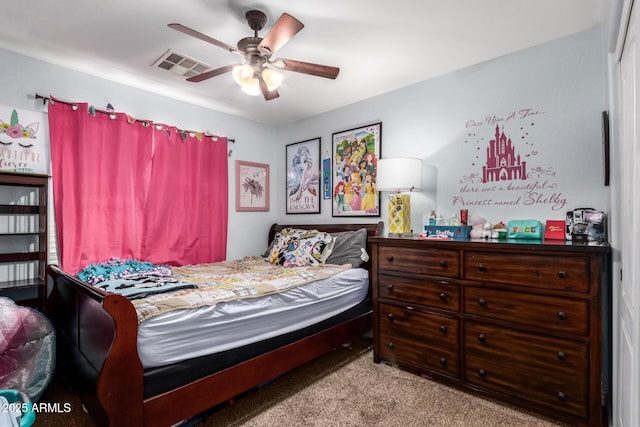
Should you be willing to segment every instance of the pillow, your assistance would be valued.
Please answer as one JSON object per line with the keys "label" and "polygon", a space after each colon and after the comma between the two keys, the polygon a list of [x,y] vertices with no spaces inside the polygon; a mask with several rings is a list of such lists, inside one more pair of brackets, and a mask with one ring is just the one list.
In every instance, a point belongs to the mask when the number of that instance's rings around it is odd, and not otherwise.
{"label": "pillow", "polygon": [[335,233],[332,234],[335,240],[331,252],[326,259],[324,263],[331,264],[351,264],[353,268],[359,267],[363,262],[368,260],[368,254],[366,253],[367,233],[367,229],[363,228],[358,230]]}
{"label": "pillow", "polygon": [[278,232],[275,236],[272,247],[267,258],[272,263],[287,266],[316,265],[320,263],[320,259],[325,248],[329,244],[333,238],[329,233],[312,230],[289,228],[285,228]]}

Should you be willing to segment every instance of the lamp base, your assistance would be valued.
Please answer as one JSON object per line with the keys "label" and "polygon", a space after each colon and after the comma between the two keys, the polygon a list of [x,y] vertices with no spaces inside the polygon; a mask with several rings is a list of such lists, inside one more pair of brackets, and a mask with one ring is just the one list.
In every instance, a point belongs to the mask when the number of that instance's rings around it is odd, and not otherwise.
{"label": "lamp base", "polygon": [[388,209],[388,222],[389,228],[388,235],[392,237],[408,237],[412,235],[411,226],[410,195],[397,193],[389,196],[387,205]]}

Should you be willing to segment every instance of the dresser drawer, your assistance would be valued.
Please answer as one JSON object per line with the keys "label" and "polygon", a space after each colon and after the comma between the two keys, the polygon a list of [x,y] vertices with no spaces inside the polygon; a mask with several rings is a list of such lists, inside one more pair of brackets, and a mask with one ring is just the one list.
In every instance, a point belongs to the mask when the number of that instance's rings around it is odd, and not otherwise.
{"label": "dresser drawer", "polygon": [[463,309],[466,314],[476,315],[504,321],[514,324],[543,328],[552,331],[558,331],[585,336],[589,336],[589,301],[581,300],[500,290],[480,287],[467,286],[464,291],[463,304]]}
{"label": "dresser drawer", "polygon": [[464,350],[464,379],[469,382],[502,393],[506,393],[519,399],[528,401],[583,418],[587,417],[589,393],[588,380],[589,344],[548,337],[471,321],[465,321],[463,342]]}
{"label": "dresser drawer", "polygon": [[477,280],[520,285],[537,288],[589,293],[589,258],[585,256],[541,255],[494,253],[474,252],[465,252],[463,264],[464,279]]}
{"label": "dresser drawer", "polygon": [[427,306],[454,311],[459,311],[460,302],[460,285],[444,280],[430,279],[426,278],[422,279],[407,278],[398,276],[386,275],[380,274],[378,280],[378,298],[391,299],[405,302],[408,304],[414,304]]}
{"label": "dresser drawer", "polygon": [[379,354],[382,359],[392,362],[409,364],[420,369],[424,369],[457,378],[459,377],[458,353],[459,349],[459,320],[452,317],[427,313],[387,304],[379,304],[380,317],[379,340]]}
{"label": "dresser drawer", "polygon": [[388,246],[380,246],[378,250],[378,269],[393,271],[449,277],[459,277],[460,271],[459,252],[454,250],[426,248],[404,248]]}

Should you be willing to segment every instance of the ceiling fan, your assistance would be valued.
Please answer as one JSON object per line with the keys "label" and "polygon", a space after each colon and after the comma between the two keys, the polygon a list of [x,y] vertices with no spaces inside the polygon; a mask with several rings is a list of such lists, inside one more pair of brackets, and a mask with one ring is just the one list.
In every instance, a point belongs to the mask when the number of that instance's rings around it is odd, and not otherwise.
{"label": "ceiling fan", "polygon": [[267,101],[279,97],[277,89],[282,80],[282,76],[277,70],[285,70],[317,76],[325,78],[334,79],[338,76],[340,69],[336,67],[280,58],[272,60],[272,55],[285,44],[305,26],[300,21],[286,13],[282,14],[264,38],[258,37],[258,32],[263,29],[267,21],[266,14],[258,10],[249,10],[245,16],[249,26],[254,32],[254,36],[246,37],[238,41],[236,48],[183,25],[176,23],[167,24],[171,28],[199,39],[244,57],[244,62],[239,64],[231,64],[196,75],[186,80],[193,82],[199,82],[231,71],[234,79],[246,93],[254,95],[262,94]]}

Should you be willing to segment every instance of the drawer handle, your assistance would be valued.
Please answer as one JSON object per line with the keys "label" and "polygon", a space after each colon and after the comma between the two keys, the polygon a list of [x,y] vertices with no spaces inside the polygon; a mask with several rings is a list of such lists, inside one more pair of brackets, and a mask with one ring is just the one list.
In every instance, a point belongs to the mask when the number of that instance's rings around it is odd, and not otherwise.
{"label": "drawer handle", "polygon": [[567,319],[567,313],[562,311],[557,313],[557,316],[559,320],[563,320],[563,321]]}
{"label": "drawer handle", "polygon": [[387,345],[387,346],[389,349],[393,349],[394,348],[394,344],[391,342],[390,341]]}
{"label": "drawer handle", "polygon": [[394,285],[393,284],[389,284],[387,287],[387,288],[389,291],[393,291],[394,287]]}
{"label": "drawer handle", "polygon": [[386,257],[387,261],[392,262],[394,259],[395,258],[391,255],[390,255]]}
{"label": "drawer handle", "polygon": [[487,374],[486,370],[485,369],[481,369],[478,371],[478,375],[482,378],[485,378]]}
{"label": "drawer handle", "polygon": [[447,301],[447,297],[445,293],[441,293],[440,292],[439,297],[442,302],[446,302]]}
{"label": "drawer handle", "polygon": [[440,359],[440,364],[443,366],[445,366],[447,363],[446,357],[445,359],[444,357]]}
{"label": "drawer handle", "polygon": [[444,260],[440,260],[439,262],[439,266],[444,268],[445,267],[447,266],[447,262]]}
{"label": "drawer handle", "polygon": [[563,279],[567,278],[568,275],[566,271],[559,271],[558,274],[559,277]]}
{"label": "drawer handle", "polygon": [[487,303],[485,299],[483,298],[479,298],[481,299],[477,299],[479,300],[477,301],[480,306],[486,306]]}
{"label": "drawer handle", "polygon": [[567,396],[562,392],[558,392],[557,395],[558,400],[564,402],[568,400]]}
{"label": "drawer handle", "polygon": [[479,333],[478,338],[479,341],[484,343],[486,340],[486,336],[484,334],[480,334]]}
{"label": "drawer handle", "polygon": [[558,359],[563,361],[567,359],[566,353],[565,353],[561,351],[557,353],[557,355]]}
{"label": "drawer handle", "polygon": [[486,271],[487,268],[486,267],[484,264],[479,264],[477,268],[478,270],[482,272]]}
{"label": "drawer handle", "polygon": [[440,328],[439,328],[442,333],[444,333],[448,330],[447,329],[446,325],[441,325]]}
{"label": "drawer handle", "polygon": [[389,321],[393,322],[394,320],[394,315],[391,313],[390,312],[387,316],[387,317],[389,320]]}

